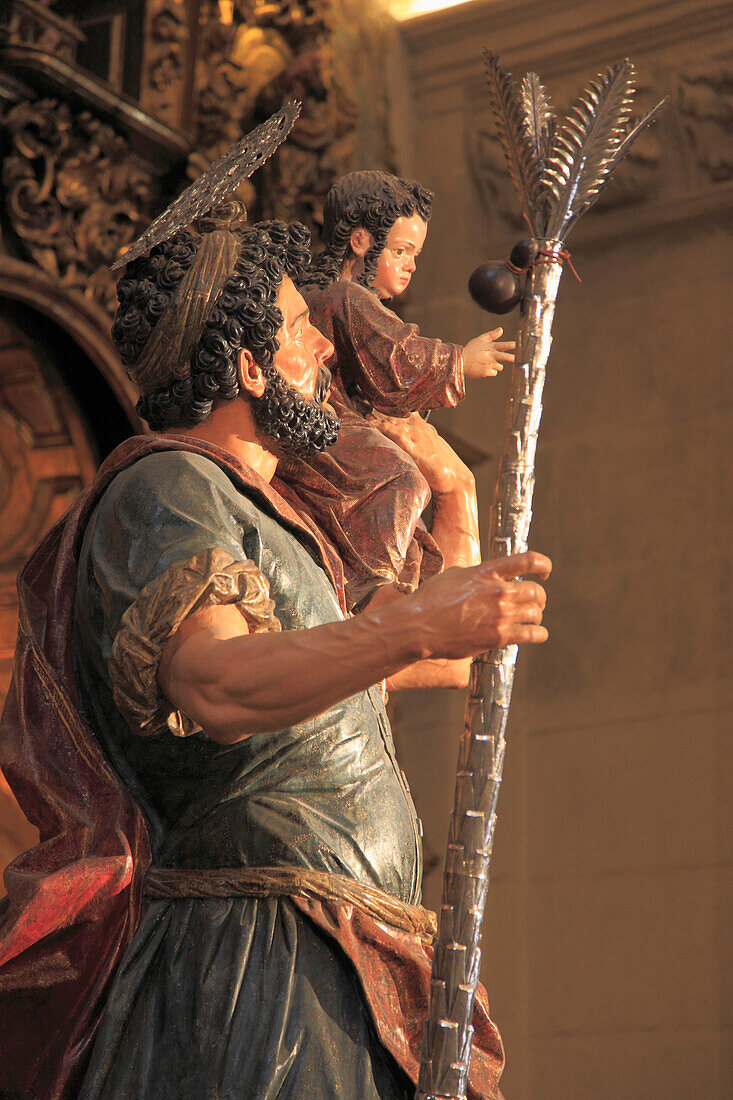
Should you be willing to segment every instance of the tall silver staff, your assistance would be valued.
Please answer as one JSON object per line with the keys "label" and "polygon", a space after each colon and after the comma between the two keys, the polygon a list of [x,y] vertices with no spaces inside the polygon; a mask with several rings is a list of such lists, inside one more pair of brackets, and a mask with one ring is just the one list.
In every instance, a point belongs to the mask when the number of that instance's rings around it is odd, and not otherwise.
{"label": "tall silver staff", "polygon": [[[518,87],[492,52],[485,52],[486,74],[497,128],[512,180],[534,239],[519,244],[507,264],[484,264],[471,276],[470,291],[480,305],[499,314],[522,302],[506,429],[490,520],[489,552],[492,559],[526,551],[531,518],[535,454],[556,296],[567,252],[564,243],[573,224],[590,207],[640,134],[655,120],[666,99],[638,121],[630,121],[636,74],[630,60],[618,61],[587,86],[558,127],[547,93],[535,73],[528,73]],[[489,880],[488,874],[505,749],[505,735],[518,648],[509,645],[473,661],[464,731],[460,746],[454,808],[450,822],[439,930],[432,972],[430,1010],[425,1029],[417,1097],[421,1100],[463,1100],[466,1094],[473,1031],[471,1021],[480,965],[479,940]]]}

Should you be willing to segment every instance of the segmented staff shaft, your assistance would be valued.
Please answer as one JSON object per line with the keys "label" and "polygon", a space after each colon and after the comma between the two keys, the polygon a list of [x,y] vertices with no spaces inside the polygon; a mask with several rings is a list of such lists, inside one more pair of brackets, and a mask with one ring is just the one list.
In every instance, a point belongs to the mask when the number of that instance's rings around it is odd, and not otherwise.
{"label": "segmented staff shaft", "polygon": [[[507,425],[491,516],[490,557],[499,557],[526,550],[531,519],[536,446],[557,291],[562,272],[561,255],[568,231],[594,202],[638,137],[658,118],[666,99],[637,121],[631,119],[635,80],[634,66],[626,59],[616,62],[587,85],[559,125],[547,94],[535,73],[529,73],[518,87],[493,53],[485,51],[486,75],[497,130],[523,213],[539,243],[538,261],[529,271],[524,290]],[[439,932],[431,979],[431,1006],[425,1030],[417,1095],[418,1100],[463,1100],[466,1094],[473,1031],[471,1021],[480,965],[479,941],[488,885],[488,874],[505,749],[505,735],[517,656],[516,646],[499,649],[473,663],[464,734],[461,741],[454,810],[450,824]]]}
{"label": "segmented staff shaft", "polygon": [[[473,1031],[471,1020],[481,958],[479,942],[489,880],[488,876],[505,748],[505,735],[518,648],[510,646],[473,660],[464,733],[460,744],[455,806],[450,822],[439,932],[431,981],[431,1008],[423,1039],[423,1051],[417,1096],[421,1100],[465,1097]],[[549,260],[532,268],[522,308],[506,430],[491,517],[490,555],[493,559],[526,550],[532,511],[536,442],[541,416],[545,369],[550,350],[554,304],[563,267]],[[556,256],[562,249],[561,241],[540,241],[542,251]]]}

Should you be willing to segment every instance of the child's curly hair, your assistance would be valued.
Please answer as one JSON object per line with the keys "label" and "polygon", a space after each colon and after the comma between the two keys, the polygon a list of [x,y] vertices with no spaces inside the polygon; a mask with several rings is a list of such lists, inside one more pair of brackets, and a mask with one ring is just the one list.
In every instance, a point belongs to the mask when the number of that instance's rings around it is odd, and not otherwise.
{"label": "child's curly hair", "polygon": [[372,236],[372,243],[364,258],[364,269],[355,281],[369,289],[390,230],[399,217],[418,216],[428,223],[432,212],[433,192],[423,187],[416,181],[398,177],[382,171],[356,171],[341,177],[331,188],[325,200],[323,230],[325,248],[314,260],[297,285],[304,287],[325,287],[341,278],[344,265],[349,255],[351,233],[358,228],[365,228]]}

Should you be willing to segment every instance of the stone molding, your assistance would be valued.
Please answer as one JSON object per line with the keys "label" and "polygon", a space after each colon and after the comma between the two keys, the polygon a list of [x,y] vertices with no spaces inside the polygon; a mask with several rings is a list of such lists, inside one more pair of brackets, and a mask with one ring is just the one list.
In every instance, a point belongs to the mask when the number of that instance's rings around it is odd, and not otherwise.
{"label": "stone molding", "polygon": [[483,86],[481,51],[484,44],[497,51],[508,68],[537,68],[544,80],[551,80],[555,75],[588,70],[626,55],[640,62],[642,57],[683,43],[693,50],[694,39],[709,37],[718,45],[733,28],[733,7],[728,0],[663,0],[650,4],[639,4],[637,0],[616,0],[611,10],[605,0],[545,0],[539,12],[536,0],[474,0],[470,3],[402,23],[401,38],[409,60],[413,92],[419,97],[455,84],[474,80],[478,88]]}
{"label": "stone molding", "polygon": [[456,149],[464,140],[464,154],[485,218],[488,239],[525,234],[495,129],[483,75],[482,47],[485,43],[501,55],[502,63],[518,76],[531,69],[538,72],[559,112],[566,110],[587,80],[618,57],[629,56],[637,64],[640,113],[667,93],[671,101],[659,120],[637,143],[626,163],[597,203],[604,217],[589,219],[578,239],[594,243],[633,233],[653,233],[672,223],[722,215],[731,206],[733,171],[733,58],[725,45],[733,28],[733,5],[715,0],[681,0],[643,5],[617,0],[611,12],[603,0],[549,0],[540,13],[532,0],[477,2],[405,24],[403,39],[410,67],[416,114],[428,118],[448,111],[464,121],[456,129]]}

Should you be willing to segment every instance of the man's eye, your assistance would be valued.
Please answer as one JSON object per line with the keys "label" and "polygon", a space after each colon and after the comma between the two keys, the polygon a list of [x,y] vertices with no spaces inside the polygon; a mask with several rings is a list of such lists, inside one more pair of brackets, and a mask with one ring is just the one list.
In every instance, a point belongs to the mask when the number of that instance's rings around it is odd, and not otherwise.
{"label": "man's eye", "polygon": [[404,253],[404,249],[403,248],[399,248],[394,250],[394,254],[398,256],[402,255]]}

